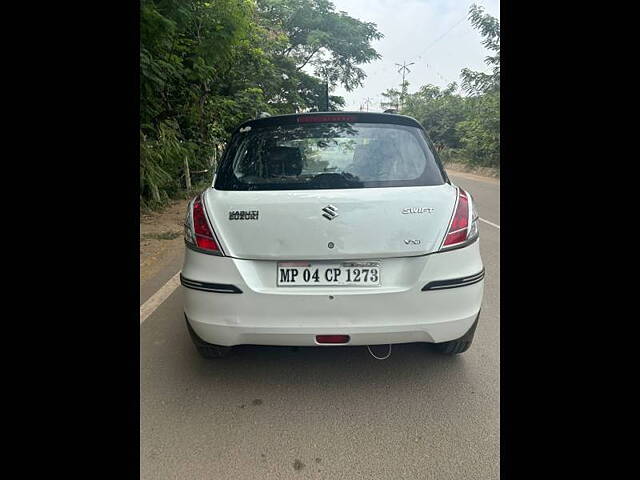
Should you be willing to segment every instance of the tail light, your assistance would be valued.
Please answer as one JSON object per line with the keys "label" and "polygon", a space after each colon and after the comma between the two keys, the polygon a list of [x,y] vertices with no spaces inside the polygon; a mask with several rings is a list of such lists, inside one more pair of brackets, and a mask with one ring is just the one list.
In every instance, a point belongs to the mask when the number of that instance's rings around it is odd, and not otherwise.
{"label": "tail light", "polygon": [[185,241],[188,246],[202,252],[217,255],[222,255],[220,248],[207,219],[204,205],[201,194],[191,202],[188,208],[185,224]]}
{"label": "tail light", "polygon": [[458,187],[457,201],[455,211],[446,235],[441,249],[446,249],[463,246],[470,244],[478,237],[477,218],[478,218],[473,201],[469,194],[462,189]]}

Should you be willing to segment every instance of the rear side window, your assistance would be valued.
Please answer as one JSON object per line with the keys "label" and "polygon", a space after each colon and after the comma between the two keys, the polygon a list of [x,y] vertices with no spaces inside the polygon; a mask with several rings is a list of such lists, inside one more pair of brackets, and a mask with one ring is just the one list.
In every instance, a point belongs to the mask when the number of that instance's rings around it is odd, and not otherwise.
{"label": "rear side window", "polygon": [[427,143],[424,134],[419,128],[401,125],[368,123],[317,123],[300,125],[287,125],[258,128],[234,135],[217,176],[215,188],[221,190],[286,190],[441,185],[445,180]]}

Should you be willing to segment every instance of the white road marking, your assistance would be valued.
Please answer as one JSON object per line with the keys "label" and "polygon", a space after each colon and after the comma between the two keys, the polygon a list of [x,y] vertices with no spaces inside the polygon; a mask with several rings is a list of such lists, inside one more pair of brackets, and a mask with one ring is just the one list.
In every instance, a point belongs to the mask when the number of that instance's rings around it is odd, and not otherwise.
{"label": "white road marking", "polygon": [[496,224],[482,218],[478,218],[482,221],[490,225],[499,229],[500,229],[500,226]]}
{"label": "white road marking", "polygon": [[180,284],[180,272],[178,272],[154,294],[140,307],[140,325],[169,297]]}

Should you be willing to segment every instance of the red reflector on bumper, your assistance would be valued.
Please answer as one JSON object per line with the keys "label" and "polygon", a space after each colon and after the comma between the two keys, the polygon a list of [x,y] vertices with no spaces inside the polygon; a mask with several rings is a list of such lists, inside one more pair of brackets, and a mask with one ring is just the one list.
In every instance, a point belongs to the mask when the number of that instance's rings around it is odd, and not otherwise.
{"label": "red reflector on bumper", "polygon": [[350,339],[350,335],[316,335],[316,342],[322,344],[333,344],[348,343]]}

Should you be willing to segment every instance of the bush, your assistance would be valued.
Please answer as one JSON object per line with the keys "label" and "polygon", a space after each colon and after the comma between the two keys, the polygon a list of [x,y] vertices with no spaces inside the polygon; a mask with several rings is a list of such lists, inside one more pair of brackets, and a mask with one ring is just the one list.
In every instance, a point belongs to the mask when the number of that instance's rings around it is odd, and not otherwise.
{"label": "bush", "polygon": [[456,128],[460,136],[467,163],[477,166],[500,167],[500,100],[499,93],[492,93],[473,98],[474,107],[470,109],[468,119],[459,123]]}

